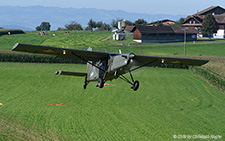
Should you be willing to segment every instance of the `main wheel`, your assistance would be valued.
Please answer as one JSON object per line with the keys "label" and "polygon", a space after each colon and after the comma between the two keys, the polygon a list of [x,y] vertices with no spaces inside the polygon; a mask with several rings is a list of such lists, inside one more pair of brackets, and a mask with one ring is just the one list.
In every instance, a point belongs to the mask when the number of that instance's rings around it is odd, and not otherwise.
{"label": "main wheel", "polygon": [[139,86],[139,81],[135,81],[132,87],[131,87],[134,91],[138,90]]}
{"label": "main wheel", "polygon": [[104,86],[104,82],[102,78],[98,78],[98,85],[96,85],[100,88],[103,88]]}

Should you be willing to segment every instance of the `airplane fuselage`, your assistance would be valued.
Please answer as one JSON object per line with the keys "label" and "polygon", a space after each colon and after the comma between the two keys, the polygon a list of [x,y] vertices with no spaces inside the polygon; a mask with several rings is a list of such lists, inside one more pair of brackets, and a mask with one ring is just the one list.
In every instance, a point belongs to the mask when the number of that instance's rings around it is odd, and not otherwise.
{"label": "airplane fuselage", "polygon": [[[132,66],[133,66],[133,62],[132,58],[136,55],[132,54],[123,54],[125,55],[120,55],[110,56],[110,58],[105,59],[101,61],[95,63],[95,66],[94,66],[90,64],[91,63],[87,64],[87,81],[97,81],[99,77],[103,78],[104,81],[115,79],[119,77],[122,74],[128,73]],[[99,69],[100,68],[102,69]]]}

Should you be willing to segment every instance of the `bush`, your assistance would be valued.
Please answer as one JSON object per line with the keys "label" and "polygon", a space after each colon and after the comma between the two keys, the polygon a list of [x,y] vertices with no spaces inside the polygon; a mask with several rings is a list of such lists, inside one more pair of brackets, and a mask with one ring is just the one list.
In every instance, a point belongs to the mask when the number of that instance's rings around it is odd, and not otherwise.
{"label": "bush", "polygon": [[193,73],[200,76],[201,77],[205,79],[211,84],[213,85],[218,89],[223,92],[225,92],[225,80],[207,71],[202,68],[198,67],[191,67],[191,69],[190,69],[192,73]]}
{"label": "bush", "polygon": [[9,33],[10,31],[10,34],[22,34],[25,32],[23,30],[17,29],[0,29],[0,35],[4,35]]}

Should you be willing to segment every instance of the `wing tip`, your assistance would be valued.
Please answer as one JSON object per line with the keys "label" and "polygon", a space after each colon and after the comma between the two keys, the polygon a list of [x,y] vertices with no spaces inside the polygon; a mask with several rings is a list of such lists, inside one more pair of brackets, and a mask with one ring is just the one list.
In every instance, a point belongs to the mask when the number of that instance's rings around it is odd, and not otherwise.
{"label": "wing tip", "polygon": [[21,44],[19,43],[17,43],[13,46],[12,51],[15,51],[18,46]]}
{"label": "wing tip", "polygon": [[57,72],[56,70],[55,75],[61,75],[62,73],[62,71],[60,70],[58,71]]}

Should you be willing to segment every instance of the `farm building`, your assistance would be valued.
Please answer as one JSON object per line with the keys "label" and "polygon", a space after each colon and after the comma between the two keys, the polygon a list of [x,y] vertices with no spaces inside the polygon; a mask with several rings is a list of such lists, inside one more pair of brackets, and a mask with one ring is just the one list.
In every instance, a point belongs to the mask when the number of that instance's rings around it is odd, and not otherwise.
{"label": "farm building", "polygon": [[[185,30],[182,27],[178,26],[148,26],[138,25],[138,27],[137,25],[133,34],[133,40],[137,42],[143,43],[148,42],[179,42],[184,41],[184,34]],[[197,39],[197,31],[192,27],[186,29],[186,40],[189,41],[196,41]]]}
{"label": "farm building", "polygon": [[199,30],[201,29],[203,20],[206,15],[208,14],[212,14],[217,22],[219,27],[219,28],[216,34],[213,35],[214,38],[225,38],[225,9],[219,6],[213,6],[206,9],[196,13],[192,15],[189,15],[185,20],[182,25],[182,26],[187,27],[194,27]]}
{"label": "farm building", "polygon": [[126,33],[122,30],[115,30],[117,31],[113,31],[113,40],[125,40],[126,38]]}
{"label": "farm building", "polygon": [[127,34],[131,33],[132,34],[134,32],[135,28],[135,26],[126,26],[125,31],[125,33],[129,33]]}
{"label": "farm building", "polygon": [[166,19],[164,20],[162,20],[154,22],[153,22],[145,25],[148,26],[158,26],[159,24],[162,25],[174,25],[175,23],[175,21],[170,20]]}
{"label": "farm building", "polygon": [[113,36],[113,40],[125,40],[126,38],[126,33],[114,33]]}

